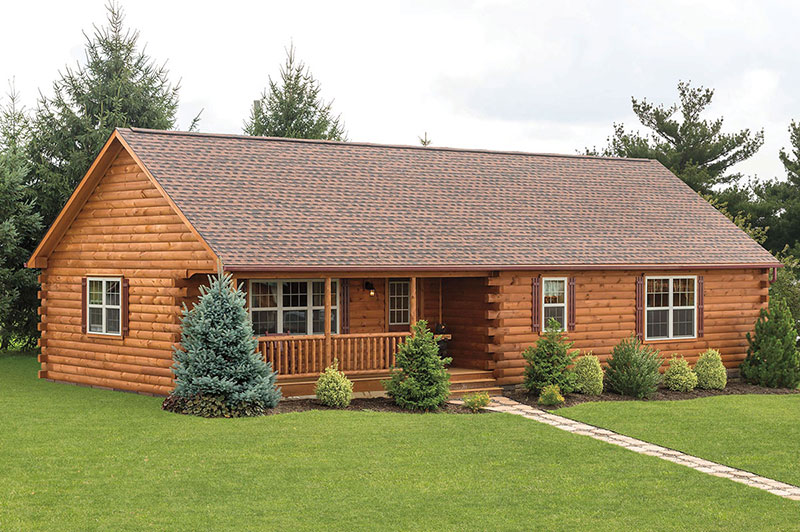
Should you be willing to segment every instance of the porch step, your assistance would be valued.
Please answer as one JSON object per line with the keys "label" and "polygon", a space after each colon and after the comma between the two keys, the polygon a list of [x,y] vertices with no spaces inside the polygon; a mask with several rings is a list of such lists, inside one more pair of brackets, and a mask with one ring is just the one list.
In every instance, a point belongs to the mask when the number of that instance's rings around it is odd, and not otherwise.
{"label": "porch step", "polygon": [[[450,368],[451,396],[458,396],[477,391],[489,391],[491,395],[499,393],[502,389],[498,387],[492,371],[464,368]],[[296,379],[288,378],[279,380],[278,383],[285,397],[308,395],[313,395],[316,382],[316,379],[302,378]],[[381,381],[388,378],[387,371],[358,375],[350,377],[354,392],[371,392],[384,390]]]}

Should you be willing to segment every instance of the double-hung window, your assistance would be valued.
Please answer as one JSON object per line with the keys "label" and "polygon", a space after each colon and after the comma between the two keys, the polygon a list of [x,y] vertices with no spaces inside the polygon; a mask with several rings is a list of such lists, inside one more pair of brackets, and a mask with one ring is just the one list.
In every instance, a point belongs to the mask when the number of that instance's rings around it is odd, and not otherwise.
{"label": "double-hung window", "polygon": [[[324,334],[324,280],[311,280],[250,280],[250,309],[255,335],[276,334]],[[338,281],[331,280],[331,329],[333,333],[338,333],[338,321],[337,317],[338,305]]]}
{"label": "double-hung window", "polygon": [[112,335],[121,335],[121,278],[87,278],[87,326],[88,333]]}
{"label": "double-hung window", "polygon": [[410,319],[410,284],[408,280],[399,279],[395,280],[389,280],[389,326],[409,325]]}
{"label": "double-hung window", "polygon": [[696,334],[696,277],[646,277],[645,340],[684,338],[694,338]]}
{"label": "double-hung window", "polygon": [[551,319],[555,319],[559,323],[561,332],[565,330],[567,311],[567,279],[563,278],[542,278],[543,294],[543,327],[547,327]]}

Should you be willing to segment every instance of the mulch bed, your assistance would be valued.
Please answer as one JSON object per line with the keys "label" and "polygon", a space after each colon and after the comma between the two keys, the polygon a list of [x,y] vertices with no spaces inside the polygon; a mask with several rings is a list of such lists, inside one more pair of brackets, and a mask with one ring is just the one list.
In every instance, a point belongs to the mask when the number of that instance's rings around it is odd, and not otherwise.
{"label": "mulch bed", "polygon": [[[426,413],[426,412],[407,410],[396,405],[391,399],[379,397],[374,398],[363,398],[353,399],[348,407],[344,409],[338,409],[325,406],[315,399],[284,399],[274,408],[269,410],[269,415],[296,412],[302,412],[312,410],[336,410],[359,411],[391,412],[395,413],[416,414]],[[446,402],[441,409],[432,413],[461,414],[471,414],[470,410],[460,405],[454,405]]]}
{"label": "mulch bed", "polygon": [[639,399],[610,392],[604,392],[599,396],[592,396],[580,394],[565,394],[565,404],[557,406],[544,406],[537,403],[538,397],[527,393],[522,387],[506,391],[504,395],[521,403],[547,410],[554,410],[587,402],[610,401],[665,401],[684,400],[723,395],[774,394],[780,395],[787,394],[798,394],[800,391],[787,388],[768,388],[749,384],[740,380],[729,380],[724,390],[710,390],[696,389],[691,392],[677,392],[661,387],[651,399]]}

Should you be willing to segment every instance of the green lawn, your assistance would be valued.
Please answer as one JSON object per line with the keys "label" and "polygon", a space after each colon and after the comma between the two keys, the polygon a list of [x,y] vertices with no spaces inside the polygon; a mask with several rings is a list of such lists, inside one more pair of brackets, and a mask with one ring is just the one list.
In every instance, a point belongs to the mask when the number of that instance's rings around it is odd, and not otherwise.
{"label": "green lawn", "polygon": [[587,403],[558,410],[558,414],[721,463],[796,485],[800,485],[800,395],[729,395],[681,401],[627,402],[603,402]]}
{"label": "green lawn", "polygon": [[207,420],[164,413],[157,398],[37,381],[35,359],[0,355],[0,529],[135,530],[259,529],[306,530],[332,529],[473,530],[533,530],[796,530],[800,504],[751,488],[507,414],[429,415],[318,411],[253,419]]}

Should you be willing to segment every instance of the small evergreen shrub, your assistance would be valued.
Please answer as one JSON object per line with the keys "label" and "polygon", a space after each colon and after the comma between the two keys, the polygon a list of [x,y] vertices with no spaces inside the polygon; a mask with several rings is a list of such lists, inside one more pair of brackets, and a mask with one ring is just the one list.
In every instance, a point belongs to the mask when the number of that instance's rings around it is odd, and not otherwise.
{"label": "small evergreen shrub", "polygon": [[276,374],[257,352],[257,343],[250,318],[245,306],[245,295],[234,283],[230,274],[223,274],[221,267],[217,275],[209,278],[209,287],[202,286],[199,300],[190,311],[184,304],[182,322],[181,349],[173,348],[175,363],[172,367],[175,375],[176,385],[170,396],[161,406],[165,410],[207,417],[232,417],[260,415],[280,402],[281,394],[275,384]]}
{"label": "small evergreen shrub", "polygon": [[573,371],[575,375],[575,391],[588,395],[601,395],[603,391],[603,382],[604,374],[598,358],[590,353],[580,358],[575,364]]}
{"label": "small evergreen shrub", "polygon": [[542,390],[539,396],[538,403],[545,406],[555,406],[563,404],[565,400],[558,385],[547,385]]}
{"label": "small evergreen shrub", "polygon": [[316,382],[315,393],[319,401],[326,406],[337,408],[346,408],[351,402],[353,390],[353,383],[346,376],[343,372],[338,370],[338,360],[335,358],[333,364],[325,369]]}
{"label": "small evergreen shrub", "polygon": [[608,367],[605,374],[608,387],[618,393],[639,398],[651,397],[656,391],[661,378],[659,371],[662,361],[658,351],[651,347],[643,345],[634,335],[623,340],[613,348],[611,357],[608,362]]}
{"label": "small evergreen shrub", "polygon": [[476,413],[490,404],[490,397],[488,392],[476,392],[474,393],[465,395],[463,398],[463,402],[464,406],[474,413]]}
{"label": "small evergreen shrub", "polygon": [[555,384],[565,393],[571,393],[574,389],[574,374],[569,368],[577,354],[577,350],[570,352],[573,342],[568,342],[566,335],[560,331],[560,326],[556,320],[551,319],[547,326],[544,335],[537,341],[535,346],[528,347],[522,354],[527,363],[524,376],[523,386],[531,393],[539,393],[547,385]]}
{"label": "small evergreen shrub", "polygon": [[434,335],[428,328],[426,321],[420,320],[412,326],[413,335],[400,344],[396,357],[396,365],[390,379],[382,382],[388,394],[398,406],[412,410],[434,410],[439,408],[448,400],[450,392],[450,376],[445,367],[453,360],[449,357],[440,357],[438,344]]}
{"label": "small evergreen shrub", "polygon": [[697,387],[703,389],[716,389],[720,390],[724,389],[727,383],[727,371],[723,364],[719,351],[713,349],[709,349],[701,354],[693,370],[697,376]]}
{"label": "small evergreen shrub", "polygon": [[668,368],[664,374],[663,379],[665,386],[670,390],[682,392],[691,392],[697,385],[698,379],[696,375],[692,370],[688,363],[682,355],[679,359],[673,355]]}
{"label": "small evergreen shrub", "polygon": [[800,382],[800,353],[797,348],[797,331],[787,303],[780,299],[770,300],[769,309],[761,309],[759,317],[755,325],[755,335],[746,334],[749,345],[747,355],[740,367],[742,377],[750,383],[773,388],[781,387],[796,388]]}

